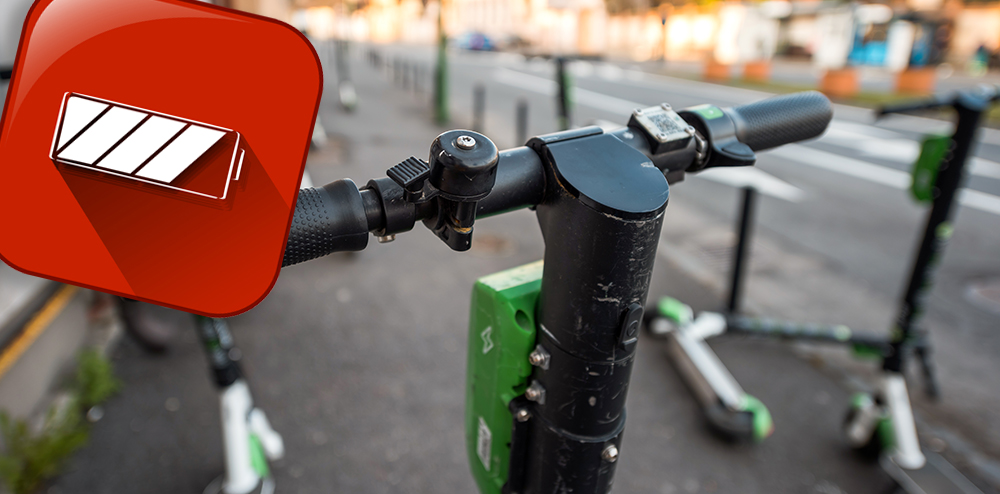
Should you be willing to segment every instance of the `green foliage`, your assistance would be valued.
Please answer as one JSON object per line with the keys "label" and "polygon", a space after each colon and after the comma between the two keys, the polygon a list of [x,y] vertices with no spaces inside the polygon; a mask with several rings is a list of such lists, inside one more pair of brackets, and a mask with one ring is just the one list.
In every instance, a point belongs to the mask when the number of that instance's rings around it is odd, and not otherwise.
{"label": "green foliage", "polygon": [[60,414],[53,406],[48,413],[41,431],[34,434],[26,420],[11,420],[5,412],[0,412],[0,432],[7,451],[0,459],[0,474],[10,491],[16,494],[27,494],[35,491],[44,480],[55,475],[66,458],[86,442],[88,431],[77,408],[71,407]]}
{"label": "green foliage", "polygon": [[69,404],[61,409],[54,406],[50,409],[40,430],[35,432],[28,422],[22,419],[11,419],[6,412],[0,411],[0,433],[5,451],[0,457],[0,476],[13,494],[28,494],[36,491],[45,480],[56,475],[64,462],[72,453],[85,444],[89,430],[88,425],[83,418],[87,410],[105,401],[120,389],[121,383],[114,375],[110,362],[97,351],[87,350],[80,354],[74,383],[73,396]]}
{"label": "green foliage", "polygon": [[81,353],[76,374],[76,392],[79,406],[85,411],[92,407],[104,402],[120,389],[121,383],[114,375],[112,366],[106,358],[96,350],[88,350]]}

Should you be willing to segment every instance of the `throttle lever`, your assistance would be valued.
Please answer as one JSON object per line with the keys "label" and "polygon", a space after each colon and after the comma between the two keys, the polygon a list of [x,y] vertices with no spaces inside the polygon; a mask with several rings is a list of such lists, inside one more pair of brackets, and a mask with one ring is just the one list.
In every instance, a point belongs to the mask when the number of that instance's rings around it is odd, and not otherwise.
{"label": "throttle lever", "polygon": [[716,106],[707,104],[692,107],[682,110],[679,114],[683,119],[697,129],[700,134],[704,135],[709,145],[704,157],[686,170],[692,172],[699,171],[705,168],[721,166],[753,166],[756,161],[756,156],[753,150],[746,144],[740,142],[737,132],[738,125],[732,114]]}
{"label": "throttle lever", "polygon": [[704,168],[718,166],[746,166],[755,164],[756,157],[752,149],[738,140],[736,117],[714,106],[703,105],[676,112],[667,103],[658,106],[634,110],[628,124],[629,128],[637,131],[644,136],[649,146],[649,154],[655,165],[668,175],[672,174],[699,171]]}

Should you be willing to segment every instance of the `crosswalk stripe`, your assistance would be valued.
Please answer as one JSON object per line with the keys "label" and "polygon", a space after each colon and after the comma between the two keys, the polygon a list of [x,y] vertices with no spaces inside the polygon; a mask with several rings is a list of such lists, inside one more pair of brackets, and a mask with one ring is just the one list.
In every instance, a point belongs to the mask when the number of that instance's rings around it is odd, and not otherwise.
{"label": "crosswalk stripe", "polygon": [[803,190],[773,176],[756,167],[728,167],[722,168],[706,169],[692,176],[701,178],[737,188],[752,187],[761,194],[791,202],[800,202],[806,195]]}
{"label": "crosswalk stripe", "polygon": [[[800,145],[788,145],[771,150],[770,153],[788,160],[845,175],[851,176],[875,183],[902,190],[910,187],[912,179],[909,173],[904,172]],[[1000,197],[971,189],[963,189],[958,196],[959,203],[966,207],[993,214],[1000,215]]]}

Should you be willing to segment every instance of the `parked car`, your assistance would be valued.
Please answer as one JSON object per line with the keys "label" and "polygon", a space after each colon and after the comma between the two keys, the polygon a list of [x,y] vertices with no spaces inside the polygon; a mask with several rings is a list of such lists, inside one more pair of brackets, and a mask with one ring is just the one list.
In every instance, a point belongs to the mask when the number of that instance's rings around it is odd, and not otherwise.
{"label": "parked car", "polygon": [[477,51],[493,51],[496,45],[489,37],[482,33],[476,32],[467,32],[455,37],[453,42],[456,47],[463,49]]}

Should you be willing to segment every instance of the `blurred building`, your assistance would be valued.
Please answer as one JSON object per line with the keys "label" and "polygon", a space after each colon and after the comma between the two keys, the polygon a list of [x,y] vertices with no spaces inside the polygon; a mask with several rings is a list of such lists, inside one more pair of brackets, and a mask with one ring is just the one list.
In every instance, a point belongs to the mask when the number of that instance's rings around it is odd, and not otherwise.
{"label": "blurred building", "polygon": [[867,65],[898,71],[910,66],[932,66],[945,61],[963,65],[981,50],[1000,54],[1000,0],[889,0],[847,3],[833,0],[770,0],[754,2],[698,1],[656,4],[663,0],[225,0],[229,6],[286,20],[318,37],[340,37],[363,41],[431,44],[436,41],[439,12],[447,35],[453,38],[474,35],[487,38],[490,46],[531,53],[600,56],[638,60],[713,60],[727,64],[749,63],[778,56],[814,60],[820,68],[842,65]]}

